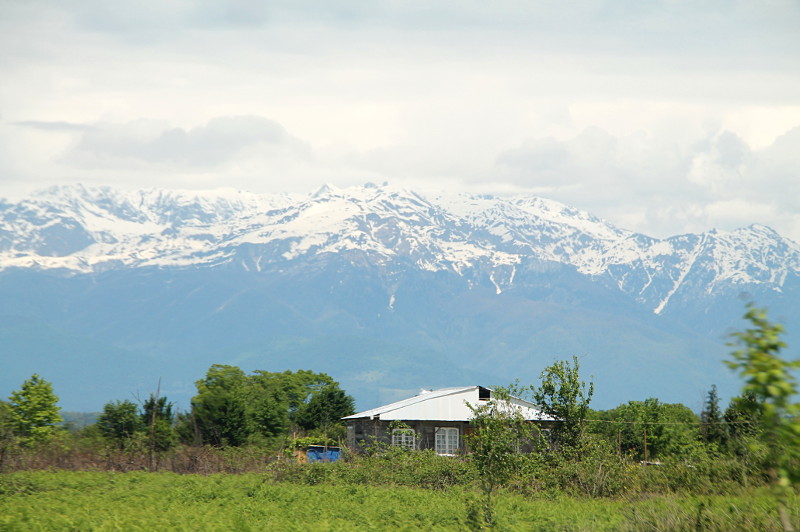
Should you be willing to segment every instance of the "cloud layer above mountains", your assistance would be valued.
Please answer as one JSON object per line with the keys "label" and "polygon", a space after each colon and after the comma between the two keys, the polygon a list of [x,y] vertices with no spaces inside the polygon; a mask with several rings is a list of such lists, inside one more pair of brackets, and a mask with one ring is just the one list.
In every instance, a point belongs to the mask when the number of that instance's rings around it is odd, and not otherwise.
{"label": "cloud layer above mountains", "polygon": [[670,2],[336,2],[302,1],[265,3],[189,1],[115,4],[91,0],[70,5],[53,1],[11,1],[0,6],[0,196],[14,196],[50,184],[76,181],[132,187],[208,188],[230,185],[259,192],[308,192],[327,181],[344,186],[369,180],[497,193],[534,193],[585,208],[617,224],[656,236],[762,222],[800,241],[800,74],[795,63],[800,54],[800,6],[795,2],[703,2],[702,6]]}

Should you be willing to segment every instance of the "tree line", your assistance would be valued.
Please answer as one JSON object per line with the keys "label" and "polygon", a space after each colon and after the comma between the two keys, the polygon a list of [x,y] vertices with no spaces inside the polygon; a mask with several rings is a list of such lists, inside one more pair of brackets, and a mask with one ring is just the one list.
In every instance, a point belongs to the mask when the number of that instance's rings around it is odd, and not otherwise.
{"label": "tree line", "polygon": [[[122,451],[135,449],[152,452],[164,452],[179,444],[191,445],[230,446],[258,445],[275,447],[290,433],[305,435],[323,441],[337,440],[345,434],[340,418],[354,413],[354,401],[330,375],[307,370],[276,372],[256,371],[249,375],[234,365],[212,365],[203,379],[196,382],[197,394],[192,398],[189,412],[177,412],[173,403],[157,393],[140,402],[127,399],[109,401],[104,406],[95,423],[80,430],[80,435],[86,438],[98,437],[112,447]],[[57,397],[51,384],[36,373],[5,401],[0,401],[0,438],[3,453],[13,444],[30,448],[47,442],[63,432]]]}
{"label": "tree line", "polygon": [[[541,373],[539,384],[525,387],[517,383],[497,392],[529,399],[557,421],[547,432],[550,445],[567,453],[590,434],[608,441],[618,454],[640,461],[709,453],[741,456],[752,452],[765,420],[769,420],[772,438],[787,438],[795,428],[791,421],[798,413],[790,399],[796,386],[791,370],[798,367],[797,362],[783,362],[777,354],[785,345],[780,338],[781,326],[767,321],[765,311],[750,306],[746,316],[754,327],[734,335],[736,348],[728,365],[741,372],[747,380],[742,395],[733,398],[723,409],[715,386],[711,386],[703,409],[698,415],[681,403],[664,403],[655,398],[628,402],[608,410],[592,410],[590,406],[595,386],[580,379],[578,358],[556,362]],[[236,366],[215,364],[195,383],[197,391],[187,412],[177,412],[174,404],[156,392],[143,401],[122,399],[106,402],[94,425],[83,429],[85,433],[98,435],[120,450],[136,443],[163,452],[177,444],[218,446],[277,445],[290,433],[333,439],[344,437],[342,417],[355,413],[354,401],[330,375],[306,370],[275,372],[258,370],[249,375]],[[60,429],[58,399],[51,384],[36,373],[5,401],[0,401],[0,441],[30,445],[47,440]],[[762,442],[773,449],[779,446],[776,441]]]}

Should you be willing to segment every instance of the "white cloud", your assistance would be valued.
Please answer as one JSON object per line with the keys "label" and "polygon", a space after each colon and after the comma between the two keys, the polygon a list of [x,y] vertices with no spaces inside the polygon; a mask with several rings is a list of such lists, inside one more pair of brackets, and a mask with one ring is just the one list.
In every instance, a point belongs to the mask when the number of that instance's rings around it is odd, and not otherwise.
{"label": "white cloud", "polygon": [[705,209],[705,213],[708,217],[719,221],[722,225],[741,227],[759,220],[774,219],[777,213],[773,205],[757,203],[743,198],[734,198],[736,199],[715,201],[707,205]]}
{"label": "white cloud", "polygon": [[99,123],[83,132],[75,146],[63,156],[63,161],[69,164],[93,168],[102,167],[111,168],[131,164],[174,166],[186,170],[196,169],[205,170],[214,169],[243,156],[254,156],[259,153],[266,158],[287,151],[293,156],[299,158],[307,157],[310,150],[304,143],[290,136],[280,124],[269,119],[252,116],[213,117],[207,124],[187,129],[169,126],[161,121],[139,120],[123,124]]}
{"label": "white cloud", "polygon": [[800,80],[795,61],[800,54],[800,5],[789,0],[689,3],[657,2],[429,2],[282,0],[268,3],[148,0],[116,6],[99,0],[68,3],[43,0],[0,2],[0,196],[13,189],[72,180],[133,186],[235,186],[261,191],[314,189],[324,180],[346,185],[368,180],[433,184],[492,192],[528,191],[570,202],[630,228],[659,235],[735,223],[731,207],[740,199],[762,207],[749,213],[798,240]]}
{"label": "white cloud", "polygon": [[570,139],[559,141],[550,137],[528,141],[518,148],[501,153],[497,159],[498,176],[523,188],[540,188],[543,194],[565,202],[581,206],[627,227],[657,236],[665,236],[679,232],[697,232],[713,227],[731,229],[757,222],[781,228],[789,236],[797,240],[796,225],[799,217],[797,199],[800,195],[800,126],[781,136],[766,148],[755,151],[733,132],[724,131],[698,139],[685,139],[683,143],[667,150],[663,140],[641,134],[617,138],[602,130],[591,128]]}

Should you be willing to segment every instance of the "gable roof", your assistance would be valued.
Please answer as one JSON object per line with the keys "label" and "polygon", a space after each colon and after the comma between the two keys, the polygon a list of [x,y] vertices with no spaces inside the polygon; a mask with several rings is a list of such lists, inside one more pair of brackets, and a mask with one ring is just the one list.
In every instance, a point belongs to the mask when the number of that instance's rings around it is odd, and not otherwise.
{"label": "gable roof", "polygon": [[[459,421],[468,421],[474,416],[467,403],[477,407],[481,402],[480,396],[487,396],[486,392],[492,393],[490,389],[479,386],[468,386],[466,387],[455,387],[424,391],[413,397],[368,410],[341,419],[346,420],[363,419],[396,420]],[[519,398],[511,397],[510,402],[514,407],[519,408],[525,419],[546,421],[553,419],[546,415],[534,404]]]}

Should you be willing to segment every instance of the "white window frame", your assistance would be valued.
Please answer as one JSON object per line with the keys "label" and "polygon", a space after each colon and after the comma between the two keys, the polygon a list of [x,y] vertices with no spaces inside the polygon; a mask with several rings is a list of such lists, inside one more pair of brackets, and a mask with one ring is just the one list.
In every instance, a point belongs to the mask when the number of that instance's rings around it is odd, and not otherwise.
{"label": "white window frame", "polygon": [[456,427],[436,427],[435,432],[435,450],[437,454],[447,456],[452,456],[458,453],[460,440],[460,430]]}
{"label": "white window frame", "polygon": [[416,432],[411,428],[396,428],[392,430],[392,446],[394,446],[409,449],[416,449]]}

